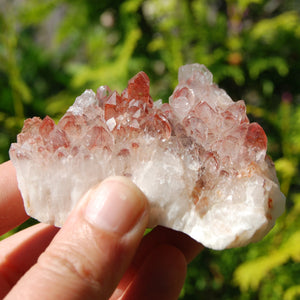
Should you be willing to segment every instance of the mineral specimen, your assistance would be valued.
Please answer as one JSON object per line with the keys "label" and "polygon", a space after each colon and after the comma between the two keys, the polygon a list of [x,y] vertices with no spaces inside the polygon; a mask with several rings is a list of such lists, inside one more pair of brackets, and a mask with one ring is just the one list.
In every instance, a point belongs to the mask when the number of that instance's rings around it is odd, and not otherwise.
{"label": "mineral specimen", "polygon": [[61,226],[70,212],[85,192],[105,178],[111,175],[122,175],[131,178],[147,196],[151,205],[150,227],[160,224],[186,233],[207,247],[218,249],[241,246],[260,239],[273,227],[276,218],[282,214],[285,204],[285,198],[280,191],[273,163],[266,154],[267,138],[262,128],[256,123],[250,123],[247,117],[244,101],[233,102],[227,94],[212,82],[212,75],[205,66],[197,64],[182,66],[179,72],[179,83],[169,100],[169,105],[160,101],[153,102],[149,94],[149,79],[143,71],[139,73],[129,81],[128,86],[121,95],[105,86],[99,87],[96,94],[91,90],[87,90],[80,96],[56,125],[50,117],[27,119],[16,143],[11,145],[10,156],[16,168],[18,181],[27,213],[40,221]]}

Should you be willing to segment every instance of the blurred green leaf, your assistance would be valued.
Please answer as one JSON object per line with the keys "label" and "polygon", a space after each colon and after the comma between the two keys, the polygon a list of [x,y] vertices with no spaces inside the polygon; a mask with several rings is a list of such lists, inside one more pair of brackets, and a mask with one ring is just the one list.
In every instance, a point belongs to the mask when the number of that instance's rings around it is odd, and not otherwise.
{"label": "blurred green leaf", "polygon": [[287,195],[291,184],[292,180],[297,173],[298,171],[296,162],[283,157],[275,161],[275,166],[279,176],[281,180],[281,188],[283,192],[283,193]]}
{"label": "blurred green leaf", "polygon": [[[237,0],[238,6],[243,10],[247,9],[250,6],[248,5],[255,4],[260,4],[264,2],[261,0]],[[232,1],[228,0],[228,2],[230,2]]]}
{"label": "blurred green leaf", "polygon": [[294,286],[293,286],[286,290],[283,297],[283,300],[292,300],[299,299],[300,293],[300,285],[296,285]]}
{"label": "blurred green leaf", "polygon": [[69,70],[74,73],[72,84],[75,88],[77,88],[88,85],[88,83],[92,84],[91,87],[95,89],[99,86],[99,82],[106,84],[110,83],[118,86],[120,82],[125,83],[128,73],[128,62],[136,46],[138,40],[141,36],[141,31],[137,29],[133,29],[127,35],[122,48],[113,62],[104,64],[97,68],[85,66],[86,65],[70,65]]}
{"label": "blurred green leaf", "polygon": [[122,6],[122,9],[124,13],[136,13],[139,8],[143,2],[145,0],[128,0],[130,1],[125,1]]}
{"label": "blurred green leaf", "polygon": [[254,290],[257,290],[261,281],[266,277],[271,270],[285,263],[290,259],[292,259],[296,262],[300,262],[300,231],[296,231],[279,249],[275,250],[267,255],[260,257],[256,259],[242,264],[235,270],[234,275],[234,281],[238,284],[242,291],[246,291],[250,288]]}
{"label": "blurred green leaf", "polygon": [[277,71],[279,75],[283,76],[287,75],[289,71],[289,67],[284,59],[280,57],[268,57],[266,58],[257,58],[253,61],[250,62],[249,67],[249,73],[250,75],[253,79],[257,79],[260,74],[267,70],[273,69],[273,68]]}
{"label": "blurred green leaf", "polygon": [[277,37],[278,39],[278,34],[283,31],[288,32],[295,32],[293,33],[299,32],[300,28],[300,22],[299,13],[295,11],[287,11],[275,17],[268,19],[264,19],[255,24],[250,34],[252,38],[257,39],[261,39],[268,43],[274,42]]}
{"label": "blurred green leaf", "polygon": [[44,20],[60,1],[58,0],[46,0],[42,1],[36,0],[29,0],[25,2],[24,2],[19,6],[18,7],[18,17],[21,22],[25,25],[33,25],[38,24]]}

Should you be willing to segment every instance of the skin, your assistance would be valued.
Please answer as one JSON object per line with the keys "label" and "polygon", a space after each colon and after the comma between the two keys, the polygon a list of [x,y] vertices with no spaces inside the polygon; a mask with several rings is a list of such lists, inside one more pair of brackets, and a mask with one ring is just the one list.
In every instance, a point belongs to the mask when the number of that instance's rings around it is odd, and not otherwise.
{"label": "skin", "polygon": [[[62,294],[64,299],[159,299],[166,300],[177,299],[185,280],[187,264],[204,248],[185,234],[162,227],[157,227],[144,237],[144,231],[147,225],[149,210],[147,199],[139,189],[126,178],[114,177],[104,181],[92,192],[87,193],[72,212],[64,225],[61,229],[45,224],[37,224],[15,234],[0,242],[0,299],[60,299]],[[17,186],[16,176],[13,164],[9,161],[0,165],[0,235],[24,222],[28,217],[24,210],[22,199]],[[104,189],[110,191],[105,197],[114,199],[106,199],[115,203],[122,195],[127,194],[127,200],[133,204],[130,214],[125,214],[123,219],[115,208],[111,210],[108,223],[104,223],[97,211],[95,219],[87,217],[87,206],[96,196],[95,192]],[[111,228],[110,224],[117,225]]]}

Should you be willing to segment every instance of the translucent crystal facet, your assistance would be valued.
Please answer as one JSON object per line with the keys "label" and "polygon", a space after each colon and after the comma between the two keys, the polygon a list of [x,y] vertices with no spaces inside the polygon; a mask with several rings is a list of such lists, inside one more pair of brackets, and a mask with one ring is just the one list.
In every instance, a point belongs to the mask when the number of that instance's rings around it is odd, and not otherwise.
{"label": "translucent crystal facet", "polygon": [[151,210],[149,226],[161,225],[185,232],[205,246],[217,249],[240,246],[258,240],[272,228],[276,218],[284,211],[285,199],[279,188],[273,163],[266,154],[267,146],[267,137],[259,124],[249,122],[244,101],[233,102],[226,92],[213,84],[212,75],[205,66],[197,64],[183,66],[179,71],[179,83],[167,104],[161,101],[153,102],[149,92],[149,77],[141,71],[128,82],[128,87],[120,94],[106,86],[99,87],[96,94],[92,90],[87,90],[79,96],[57,124],[48,116],[42,120],[36,117],[26,120],[22,131],[18,136],[17,143],[11,145],[10,155],[17,171],[18,182],[28,214],[41,221],[61,226],[70,212],[85,192],[105,178],[111,175],[122,175],[128,177],[139,186],[149,199]]}

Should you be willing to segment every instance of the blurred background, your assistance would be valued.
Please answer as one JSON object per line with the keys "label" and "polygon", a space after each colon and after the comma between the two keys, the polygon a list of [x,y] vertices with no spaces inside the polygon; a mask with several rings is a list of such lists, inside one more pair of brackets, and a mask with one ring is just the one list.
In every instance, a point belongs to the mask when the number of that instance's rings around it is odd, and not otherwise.
{"label": "blurred background", "polygon": [[126,86],[128,79],[143,69],[151,79],[151,94],[153,99],[167,101],[177,83],[177,72],[181,65],[195,62],[204,64],[214,73],[214,79],[234,100],[245,99],[250,119],[260,122],[268,137],[268,151],[275,163],[282,190],[287,197],[287,210],[270,234],[262,241],[243,248],[220,251],[205,250],[189,267],[187,279],[180,299],[272,299],[285,300],[300,299],[300,176],[299,172],[300,142],[300,0],[130,0],[124,1],[98,0],[0,0],[0,163],[8,159],[8,149],[21,129],[25,118],[49,115],[57,121],[78,96],[87,88],[95,90],[101,85],[107,85],[121,92]]}

